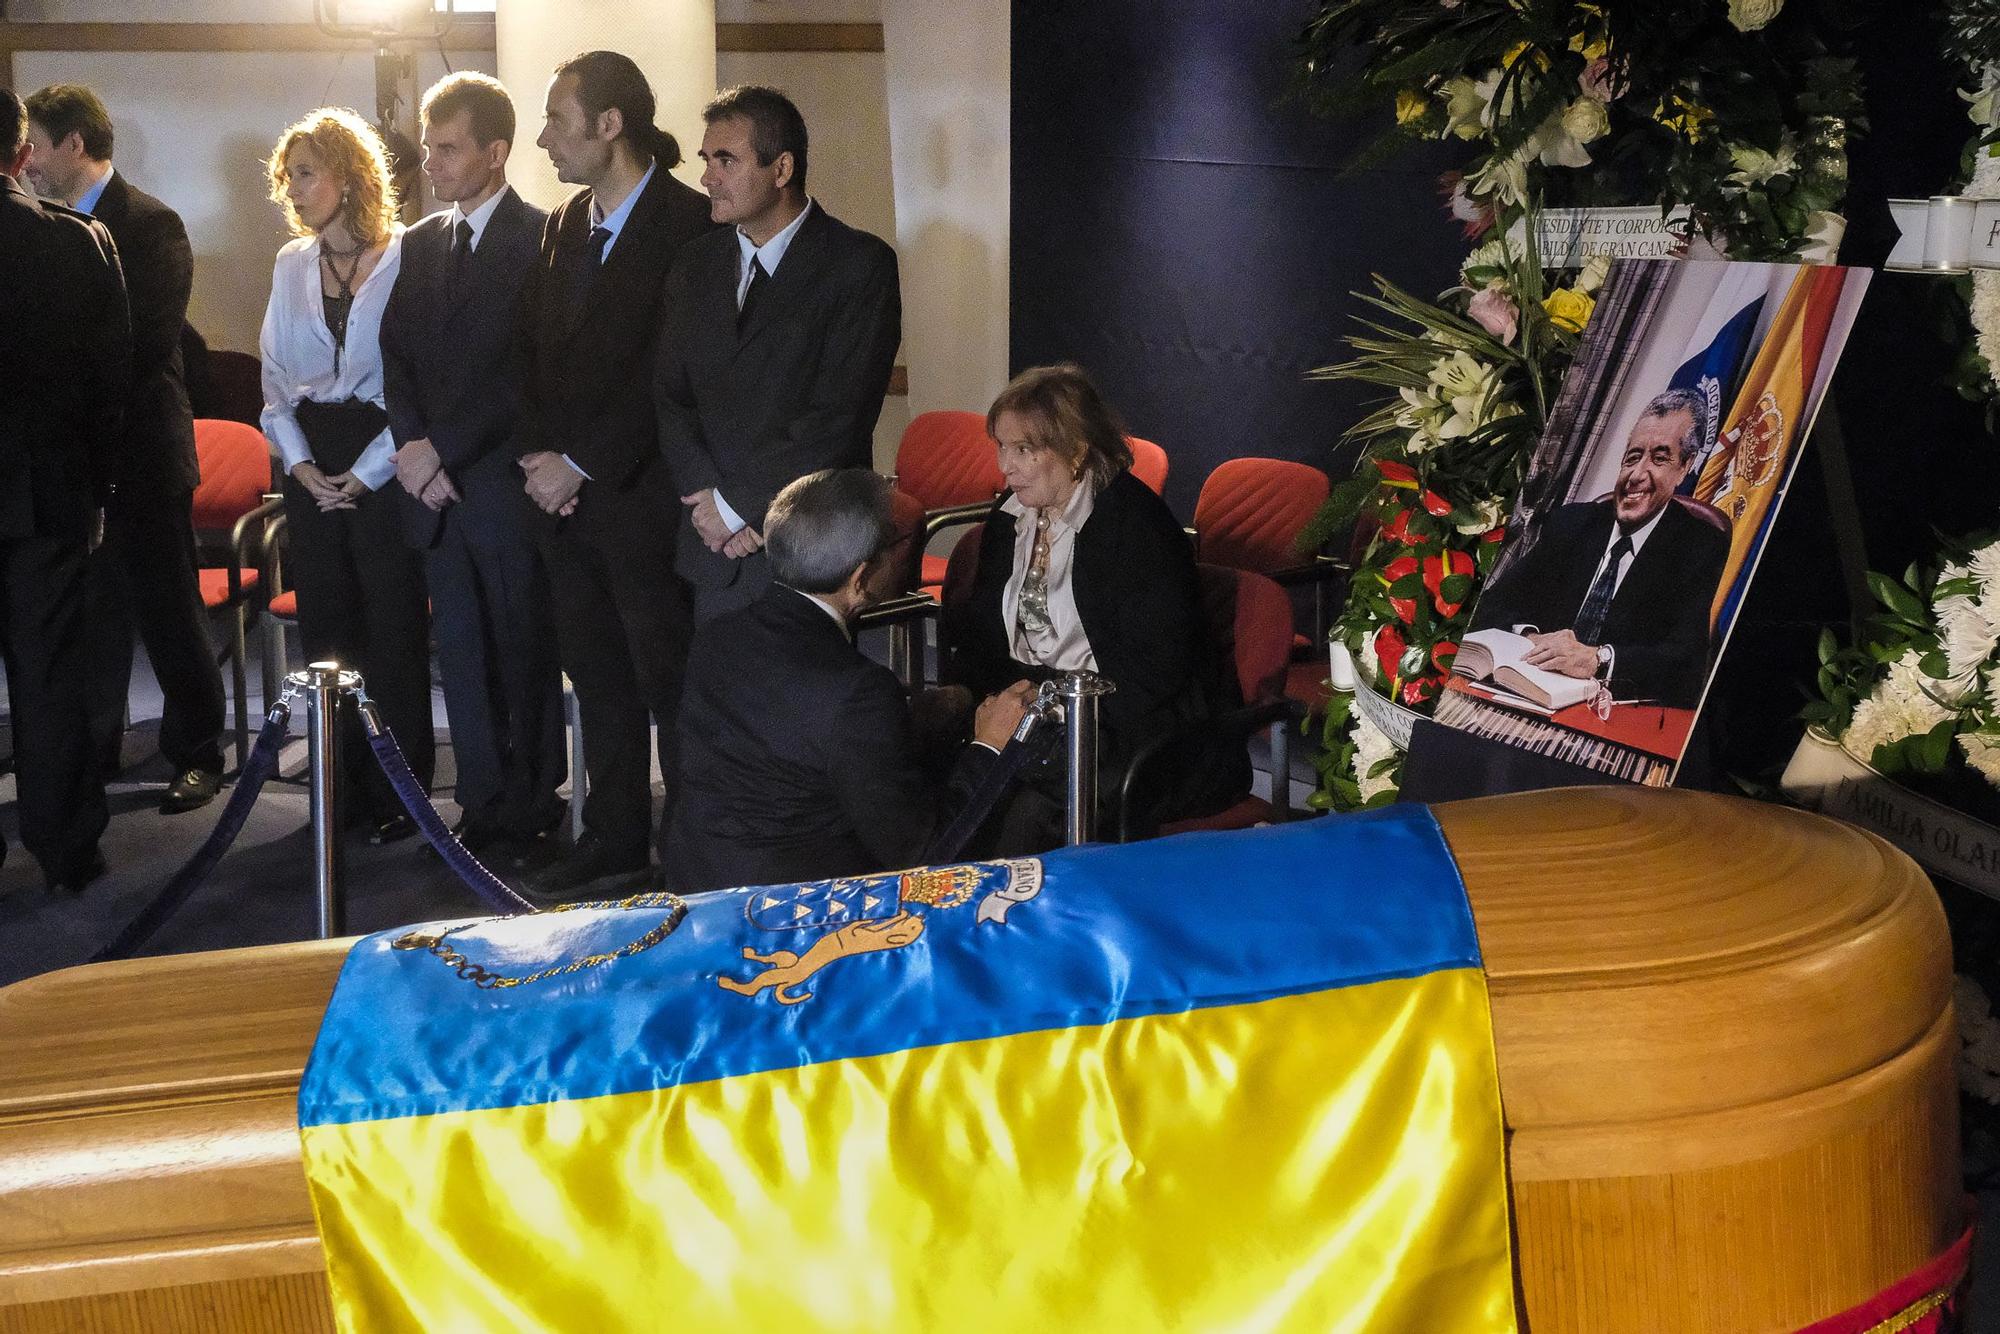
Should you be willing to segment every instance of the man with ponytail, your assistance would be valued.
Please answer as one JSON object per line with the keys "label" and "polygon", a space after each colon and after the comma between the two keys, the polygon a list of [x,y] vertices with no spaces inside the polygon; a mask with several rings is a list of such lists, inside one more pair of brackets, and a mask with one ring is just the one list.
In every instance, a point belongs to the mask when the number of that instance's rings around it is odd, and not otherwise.
{"label": "man with ponytail", "polygon": [[708,200],[668,174],[681,158],[675,138],[654,125],[655,98],[641,70],[622,53],[592,50],[560,63],[549,85],[539,146],[548,153],[562,182],[582,187],[549,217],[527,293],[523,334],[526,409],[514,447],[534,509],[553,602],[560,660],[575,689],[581,715],[589,793],[575,847],[535,888],[553,897],[606,892],[647,878],[652,826],[647,716],[657,723],[661,771],[677,771],[676,718],[690,630],[688,594],[673,566],[680,503],[659,450],[650,384],[667,275],[681,246],[710,227]]}

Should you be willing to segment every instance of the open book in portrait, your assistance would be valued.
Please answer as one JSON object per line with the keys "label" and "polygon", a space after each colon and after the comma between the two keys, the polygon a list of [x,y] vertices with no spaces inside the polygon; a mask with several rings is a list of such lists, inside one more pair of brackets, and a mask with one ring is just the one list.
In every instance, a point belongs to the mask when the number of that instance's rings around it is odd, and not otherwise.
{"label": "open book in portrait", "polygon": [[1792,264],[1618,260],[1610,270],[1536,449],[1499,554],[1482,587],[1434,718],[1440,724],[1621,779],[1662,786],[1672,781],[1732,624],[1871,275],[1866,270]]}

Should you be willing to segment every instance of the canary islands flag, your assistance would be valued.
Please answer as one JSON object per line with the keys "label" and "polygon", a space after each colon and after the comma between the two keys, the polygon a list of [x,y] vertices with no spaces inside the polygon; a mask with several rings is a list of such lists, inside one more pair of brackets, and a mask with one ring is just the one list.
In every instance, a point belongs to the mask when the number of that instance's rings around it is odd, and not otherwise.
{"label": "canary islands flag", "polygon": [[304,1155],[340,1326],[357,1330],[1176,1330],[1505,1331],[1515,1329],[1502,1126],[1484,979],[1467,898],[1437,824],[1421,806],[1356,816],[888,875],[611,904],[510,919],[444,923],[362,939],[347,958],[299,1093]]}

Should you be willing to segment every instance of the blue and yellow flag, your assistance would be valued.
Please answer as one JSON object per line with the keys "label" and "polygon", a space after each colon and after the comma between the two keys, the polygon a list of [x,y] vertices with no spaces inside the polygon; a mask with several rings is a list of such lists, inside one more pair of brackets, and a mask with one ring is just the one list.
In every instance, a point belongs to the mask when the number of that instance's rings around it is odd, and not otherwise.
{"label": "blue and yellow flag", "polygon": [[346,962],[300,1090],[304,1153],[340,1325],[347,1330],[1117,1330],[1507,1331],[1515,1329],[1502,1126],[1484,981],[1468,902],[1438,828],[1424,808],[1392,808],[1360,816],[876,877],[703,894],[681,909],[661,895],[607,907],[391,932],[359,941]]}

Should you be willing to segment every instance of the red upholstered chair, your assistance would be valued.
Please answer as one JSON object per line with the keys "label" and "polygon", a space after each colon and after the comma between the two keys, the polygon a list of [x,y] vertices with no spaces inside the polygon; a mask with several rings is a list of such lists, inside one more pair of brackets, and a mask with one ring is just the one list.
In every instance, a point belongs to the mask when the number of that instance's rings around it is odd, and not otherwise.
{"label": "red upholstered chair", "polygon": [[[1247,738],[1258,729],[1269,728],[1271,751],[1271,789],[1276,804],[1246,792],[1225,809],[1209,815],[1161,823],[1160,835],[1200,829],[1234,829],[1289,819],[1289,730],[1301,712],[1284,696],[1292,638],[1292,611],[1288,595],[1272,579],[1256,573],[1204,564],[1198,566],[1204,615],[1214,646],[1231,663],[1244,706],[1199,726]],[[1124,776],[1119,801],[1118,839],[1127,842],[1134,832],[1130,805],[1136,773],[1173,738],[1164,734],[1140,748]]]}
{"label": "red upholstered chair", "polygon": [[[970,411],[944,410],[921,413],[913,418],[904,432],[896,454],[896,486],[920,502],[925,515],[925,547],[938,533],[979,520],[1005,486],[993,442],[986,433],[984,416]],[[923,555],[919,586],[933,589],[943,581],[946,557]]]}
{"label": "red upholstered chair", "polygon": [[211,550],[226,536],[221,567],[202,566],[197,575],[205,607],[229,615],[231,636],[220,656],[230,664],[237,760],[239,767],[247,754],[249,731],[245,659],[248,623],[262,582],[261,565],[268,524],[279,511],[280,501],[267,495],[271,475],[270,446],[258,428],[234,421],[198,418],[194,424],[201,478],[193,499],[193,519],[198,535],[210,535]]}
{"label": "red upholstered chair", "polygon": [[1157,494],[1163,494],[1169,471],[1169,461],[1164,449],[1156,443],[1140,438],[1127,436],[1127,442],[1133,453],[1132,473]]}
{"label": "red upholstered chair", "polygon": [[1194,514],[1199,559],[1205,563],[1258,572],[1272,577],[1311,561],[1297,552],[1297,538],[1327,500],[1331,485],[1325,471],[1303,463],[1267,458],[1237,458],[1220,463],[1203,483]]}

